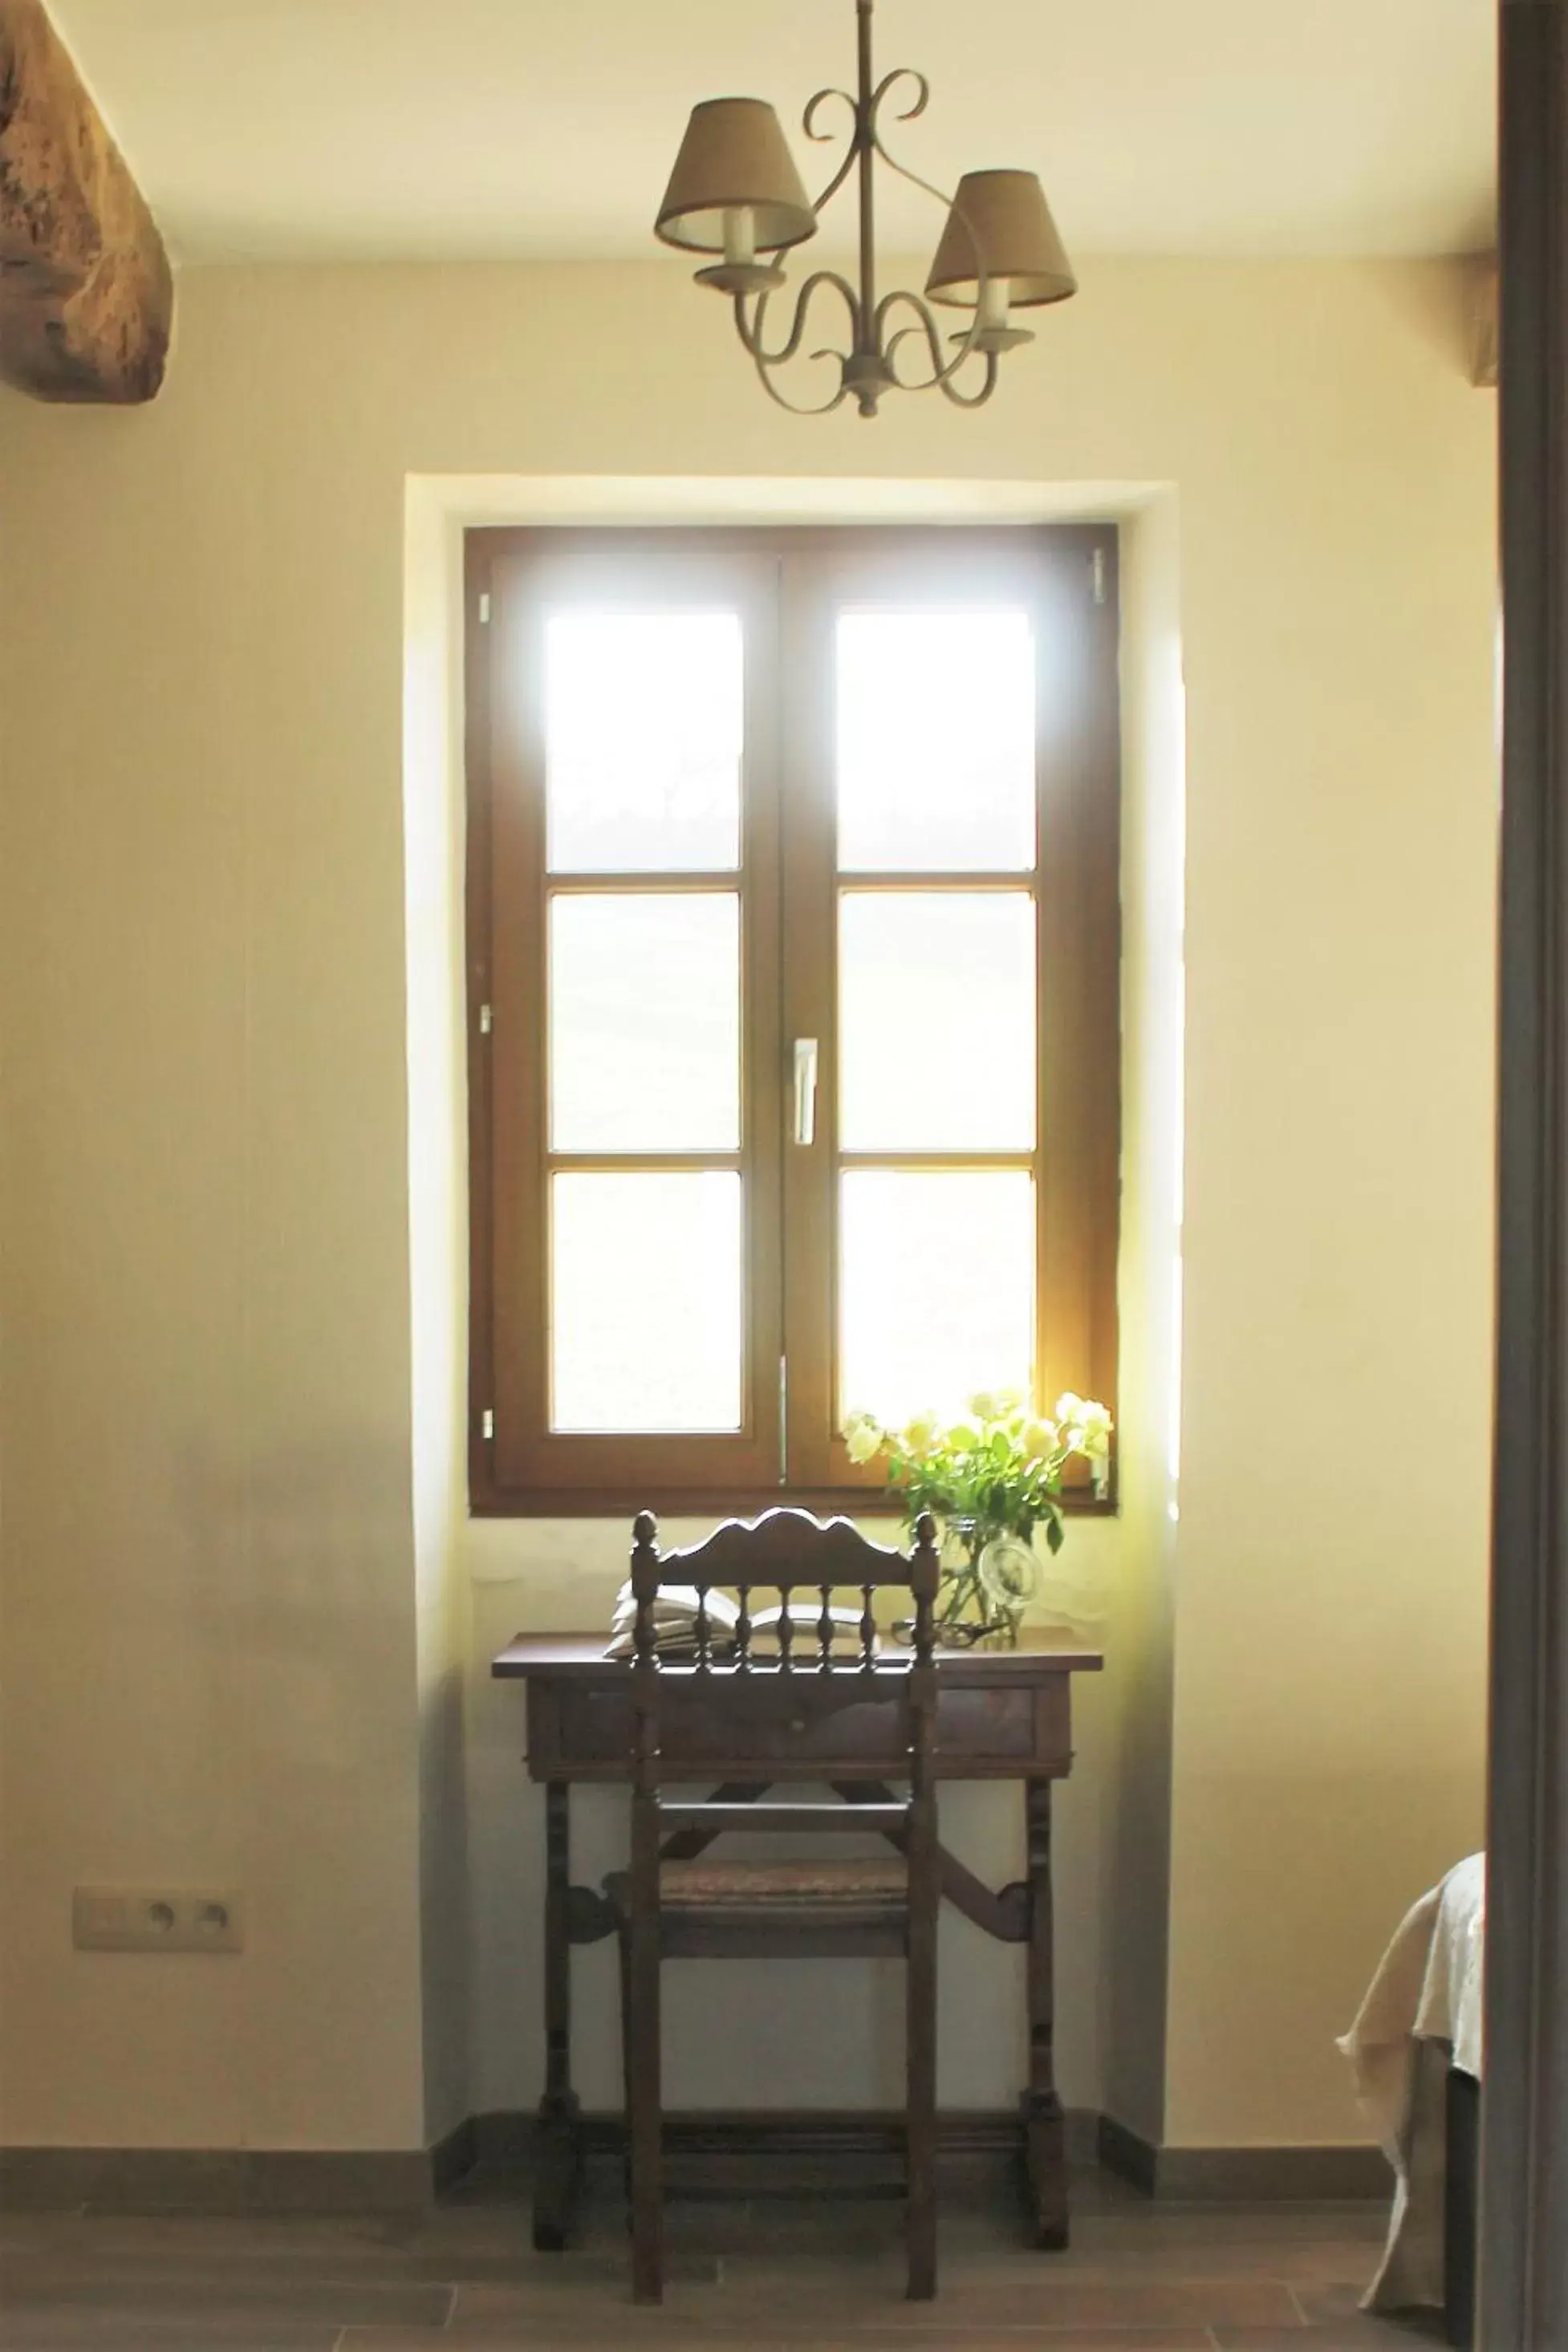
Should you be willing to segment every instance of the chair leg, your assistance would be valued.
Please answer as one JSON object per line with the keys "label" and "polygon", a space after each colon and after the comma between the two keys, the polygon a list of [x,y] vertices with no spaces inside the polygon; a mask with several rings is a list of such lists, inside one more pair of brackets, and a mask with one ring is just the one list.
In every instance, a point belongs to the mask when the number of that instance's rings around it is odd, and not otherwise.
{"label": "chair leg", "polygon": [[915,1903],[911,1910],[906,1980],[907,2106],[907,2202],[908,2298],[929,2301],[936,2294],[936,2069],[937,2018],[936,1916],[934,1904]]}
{"label": "chair leg", "polygon": [[659,1921],[657,1913],[638,1915],[635,1908],[628,1935],[626,2099],[631,2192],[633,2297],[637,2304],[660,2304],[663,2291],[663,2219]]}
{"label": "chair leg", "polygon": [[629,1928],[624,1920],[619,1926],[616,1939],[623,2091],[623,2136],[621,2156],[621,2171],[628,2235],[630,2231],[632,2200],[631,2135],[632,2032],[630,1950]]}

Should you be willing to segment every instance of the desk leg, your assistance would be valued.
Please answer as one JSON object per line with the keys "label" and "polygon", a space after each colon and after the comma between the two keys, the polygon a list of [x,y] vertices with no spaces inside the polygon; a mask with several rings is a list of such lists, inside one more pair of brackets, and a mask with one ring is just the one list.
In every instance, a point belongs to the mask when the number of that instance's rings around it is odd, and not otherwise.
{"label": "desk leg", "polygon": [[552,1780],[545,1784],[546,1832],[546,1885],[544,1913],[544,2011],[546,2061],[545,2085],[536,2124],[533,2244],[538,2251],[561,2252],[573,2241],[583,2161],[578,2100],[571,2086],[571,1951],[569,1920],[569,1782]]}
{"label": "desk leg", "polygon": [[1021,2103],[1031,2221],[1037,2243],[1045,2248],[1063,2248],[1068,2243],[1068,2211],[1064,2118],[1054,2074],[1054,1929],[1051,1877],[1051,1780],[1031,1778],[1025,1790],[1027,1868],[1030,1905],[1027,1957],[1027,2007],[1029,2035],[1029,2077]]}

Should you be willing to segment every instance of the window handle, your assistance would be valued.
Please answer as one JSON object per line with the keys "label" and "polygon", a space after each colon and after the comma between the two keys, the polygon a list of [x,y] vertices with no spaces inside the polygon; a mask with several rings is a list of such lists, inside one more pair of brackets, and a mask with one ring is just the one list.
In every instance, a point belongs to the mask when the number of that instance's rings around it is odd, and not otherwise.
{"label": "window handle", "polygon": [[809,1146],[815,1141],[818,1047],[816,1038],[796,1038],[794,1046],[794,1140],[797,1145]]}

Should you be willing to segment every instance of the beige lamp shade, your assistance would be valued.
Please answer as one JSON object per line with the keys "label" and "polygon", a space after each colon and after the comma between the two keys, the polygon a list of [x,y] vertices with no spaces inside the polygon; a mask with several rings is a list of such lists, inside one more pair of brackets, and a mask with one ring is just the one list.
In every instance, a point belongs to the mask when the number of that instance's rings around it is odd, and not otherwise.
{"label": "beige lamp shade", "polygon": [[754,248],[764,252],[799,243],[816,232],[816,221],[773,109],[763,100],[722,97],[694,107],[656,223],[656,236],[668,244],[701,252],[726,251],[726,214],[749,209]]}
{"label": "beige lamp shade", "polygon": [[1039,178],[1025,171],[1001,170],[969,173],[961,180],[925,289],[931,299],[958,306],[975,306],[980,295],[976,247],[990,280],[1005,280],[1013,305],[1039,305],[1062,299],[1077,292],[1077,281],[1053,221]]}

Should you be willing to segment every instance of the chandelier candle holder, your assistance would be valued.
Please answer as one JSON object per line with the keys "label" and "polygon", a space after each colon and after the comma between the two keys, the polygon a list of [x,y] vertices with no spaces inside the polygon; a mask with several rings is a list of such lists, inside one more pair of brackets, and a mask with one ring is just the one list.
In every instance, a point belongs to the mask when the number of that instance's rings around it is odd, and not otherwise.
{"label": "chandelier candle holder", "polygon": [[[980,406],[995,388],[1001,355],[1033,340],[1032,331],[1011,323],[1014,310],[1063,300],[1078,289],[1037,176],[1021,170],[986,170],[965,173],[952,199],[898,162],[884,142],[879,123],[889,97],[901,83],[913,86],[896,119],[910,121],[925,110],[931,92],[925,76],[901,67],[875,80],[871,49],[872,0],[858,0],[858,90],[820,89],[804,110],[805,137],[828,143],[835,133],[819,126],[825,107],[839,100],[853,119],[847,150],[820,196],[809,201],[773,106],[754,98],[715,98],[694,107],[656,224],[656,236],[670,246],[721,257],[696,272],[698,282],[731,297],[738,335],[772,398],[795,414],[826,414],[852,396],[862,417],[871,417],[887,390],[939,390],[961,407]],[[874,177],[879,162],[948,208],[945,226],[921,296],[903,288],[877,295]],[[768,304],[788,283],[780,256],[816,235],[822,213],[854,172],[859,214],[858,284],[834,270],[816,270],[800,283],[788,331],[772,347],[767,341]],[[816,297],[826,289],[840,296],[849,316],[848,349],[819,345],[808,358],[837,363],[837,382],[826,398],[797,403],[782,390],[775,374],[800,353]],[[947,353],[933,303],[972,313]],[[925,354],[926,373],[900,374],[897,354],[910,341]]]}

